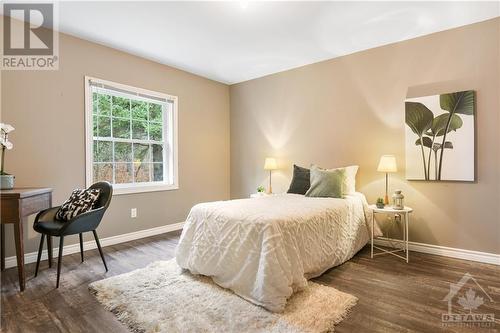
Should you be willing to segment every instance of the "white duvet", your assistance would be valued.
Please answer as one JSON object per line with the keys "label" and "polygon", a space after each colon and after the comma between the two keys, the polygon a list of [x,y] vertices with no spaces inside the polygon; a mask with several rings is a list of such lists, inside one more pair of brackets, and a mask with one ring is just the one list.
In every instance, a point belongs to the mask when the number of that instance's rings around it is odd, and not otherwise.
{"label": "white duvet", "polygon": [[363,194],[357,193],[344,199],[324,198],[313,198],[292,194],[284,194],[258,198],[213,202],[198,204],[192,208],[182,232],[176,252],[177,264],[195,274],[200,274],[212,277],[215,283],[225,288],[229,288],[242,297],[271,311],[278,312],[283,310],[287,299],[296,291],[306,286],[306,280],[320,275],[325,271],[348,260],[369,241],[369,227],[367,221],[371,221],[371,214]]}

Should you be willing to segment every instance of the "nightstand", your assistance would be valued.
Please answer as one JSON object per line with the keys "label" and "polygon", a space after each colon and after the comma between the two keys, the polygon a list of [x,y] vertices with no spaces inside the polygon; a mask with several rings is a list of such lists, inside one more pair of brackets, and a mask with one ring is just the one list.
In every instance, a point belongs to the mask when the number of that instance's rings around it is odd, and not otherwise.
{"label": "nightstand", "polygon": [[[371,258],[377,255],[390,254],[409,262],[408,239],[409,233],[408,224],[409,226],[410,213],[414,211],[412,208],[405,206],[404,209],[395,209],[391,206],[386,206],[383,208],[377,208],[376,205],[370,205],[370,209],[373,211],[371,225],[372,223],[371,234]],[[398,248],[394,250],[388,250],[374,245],[374,223],[376,214],[391,214],[395,216],[400,215],[403,222],[404,218],[404,229],[402,243],[403,241],[403,248]],[[398,254],[398,252],[405,252],[405,257]],[[374,248],[382,252],[374,254]]]}
{"label": "nightstand", "polygon": [[257,198],[269,196],[270,194],[263,192],[257,192],[259,193],[254,193],[250,195],[250,198]]}

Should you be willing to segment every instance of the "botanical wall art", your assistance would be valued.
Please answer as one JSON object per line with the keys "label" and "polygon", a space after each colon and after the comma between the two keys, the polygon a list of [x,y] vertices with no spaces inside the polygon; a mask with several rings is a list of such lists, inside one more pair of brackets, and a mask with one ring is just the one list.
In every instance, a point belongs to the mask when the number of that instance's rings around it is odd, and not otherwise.
{"label": "botanical wall art", "polygon": [[405,103],[406,159],[406,178],[410,180],[475,181],[475,92],[470,90],[408,99]]}

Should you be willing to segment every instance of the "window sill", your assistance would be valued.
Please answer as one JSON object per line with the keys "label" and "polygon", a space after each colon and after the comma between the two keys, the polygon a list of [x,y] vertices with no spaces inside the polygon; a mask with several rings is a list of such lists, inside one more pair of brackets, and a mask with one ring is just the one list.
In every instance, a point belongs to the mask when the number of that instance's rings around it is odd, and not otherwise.
{"label": "window sill", "polygon": [[113,184],[113,195],[123,195],[141,193],[176,190],[179,189],[178,184],[158,184],[136,185],[127,185]]}

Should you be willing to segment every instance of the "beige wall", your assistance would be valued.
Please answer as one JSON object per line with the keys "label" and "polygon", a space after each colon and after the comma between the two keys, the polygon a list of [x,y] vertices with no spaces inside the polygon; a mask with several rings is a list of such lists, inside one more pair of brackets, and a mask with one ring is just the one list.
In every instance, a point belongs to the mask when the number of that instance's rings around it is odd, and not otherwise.
{"label": "beige wall", "polygon": [[[401,188],[406,196],[406,203],[416,209],[410,228],[410,241],[495,253],[500,253],[500,180],[499,59],[500,19],[488,21],[362,52],[310,65],[231,86],[231,198],[246,197],[267,180],[267,173],[262,169],[265,156],[278,156],[281,169],[273,175],[273,188],[275,192],[284,191],[288,188],[293,163],[305,166],[315,163],[326,168],[359,163],[358,190],[365,193],[370,202],[383,195],[384,187],[383,175],[375,172],[380,155],[391,153],[397,155],[399,172],[391,177],[391,189]],[[406,181],[404,175],[404,101],[406,97],[463,90],[472,89],[477,90],[477,183],[444,182],[440,183]]]}
{"label": "beige wall", "polygon": [[[16,130],[11,136],[16,148],[7,154],[7,171],[16,174],[16,186],[45,186],[54,188],[54,204],[62,203],[73,188],[85,186],[84,121],[84,75],[91,76],[179,96],[179,168],[180,190],[116,196],[99,230],[102,238],[183,221],[192,205],[199,202],[223,199],[245,197],[268,179],[262,167],[265,156],[278,156],[281,169],[273,174],[274,191],[286,191],[290,180],[292,163],[306,166],[313,162],[325,167],[359,163],[358,188],[372,202],[384,192],[383,176],[375,171],[380,154],[391,153],[397,154],[400,172],[392,176],[391,188],[403,188],[408,204],[415,208],[410,237],[413,241],[495,253],[500,253],[500,135],[500,82],[500,20],[496,19],[303,67],[228,87],[222,84],[109,48],[66,35],[60,35],[60,70],[52,72],[8,71],[1,73],[1,121],[14,124]],[[477,92],[477,184],[408,182],[404,178],[404,99],[408,96],[454,91],[474,88]],[[28,225],[26,229],[26,252],[36,251],[39,238]],[[7,256],[13,255],[12,229],[8,228]],[[138,209],[138,219],[130,219],[130,210],[133,206]],[[72,237],[65,244],[75,243],[77,239]]]}
{"label": "beige wall", "polygon": [[[1,121],[13,124],[16,129],[11,138],[15,146],[7,155],[6,170],[16,175],[16,186],[24,187],[31,186],[54,187],[54,204],[59,204],[67,198],[74,187],[85,187],[84,100],[84,77],[85,75],[179,96],[179,190],[115,196],[99,230],[100,237],[107,237],[184,221],[191,206],[200,202],[229,198],[229,86],[103,46],[66,35],[60,34],[60,69],[56,71],[4,71],[1,78]],[[25,252],[37,251],[39,238],[28,224],[26,228]],[[133,206],[138,209],[138,218],[130,219],[130,210]],[[14,254],[12,242],[8,241],[7,257]],[[66,244],[77,243],[77,238],[67,239]],[[13,238],[10,226],[7,230],[7,239]],[[92,239],[92,235],[87,235],[86,240]]]}

